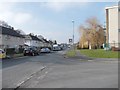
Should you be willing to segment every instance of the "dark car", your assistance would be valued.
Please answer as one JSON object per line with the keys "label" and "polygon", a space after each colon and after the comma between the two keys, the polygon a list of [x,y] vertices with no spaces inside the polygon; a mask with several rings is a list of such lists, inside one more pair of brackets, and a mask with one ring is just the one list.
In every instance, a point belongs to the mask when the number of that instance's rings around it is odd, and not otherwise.
{"label": "dark car", "polygon": [[24,51],[24,56],[30,55],[31,56],[39,55],[39,52],[37,48],[26,48]]}

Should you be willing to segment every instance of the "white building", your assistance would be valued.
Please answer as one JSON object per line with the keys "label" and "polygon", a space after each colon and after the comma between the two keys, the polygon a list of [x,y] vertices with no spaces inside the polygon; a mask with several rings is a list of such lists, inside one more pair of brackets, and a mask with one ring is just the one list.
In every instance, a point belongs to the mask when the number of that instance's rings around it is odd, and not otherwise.
{"label": "white building", "polygon": [[52,41],[49,40],[49,42],[46,38],[45,40],[44,37],[40,35],[38,35],[38,37],[41,41],[42,39],[43,45],[42,47],[47,47],[52,48]]}
{"label": "white building", "polygon": [[42,46],[40,47],[45,47],[46,45],[46,43],[43,36],[39,35],[38,34],[38,38],[42,41]]}
{"label": "white building", "polygon": [[36,36],[29,34],[30,35],[26,35],[25,38],[25,44],[29,46],[40,47],[44,46],[43,45],[42,39],[41,41],[37,36]]}
{"label": "white building", "polygon": [[106,42],[110,44],[111,47],[118,47],[116,48],[120,47],[120,23],[119,25],[120,21],[119,18],[120,20],[120,9],[118,9],[118,6],[113,6],[111,7],[106,7]]}
{"label": "white building", "polygon": [[18,48],[24,46],[24,40],[25,40],[23,36],[15,31],[14,29],[9,28],[1,26],[0,27],[0,48],[4,49],[7,48]]}

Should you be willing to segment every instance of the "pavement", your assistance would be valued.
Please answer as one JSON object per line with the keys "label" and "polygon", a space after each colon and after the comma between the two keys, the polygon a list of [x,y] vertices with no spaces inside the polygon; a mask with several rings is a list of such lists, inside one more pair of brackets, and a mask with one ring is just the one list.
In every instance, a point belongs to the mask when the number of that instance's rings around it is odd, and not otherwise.
{"label": "pavement", "polygon": [[4,59],[11,59],[15,58],[24,57],[23,53],[19,54],[15,54],[11,55],[6,55],[6,58]]}
{"label": "pavement", "polygon": [[63,51],[59,51],[61,52],[54,52],[47,54],[42,54],[38,56],[31,56],[19,58],[4,60],[2,62],[2,87],[5,88],[118,88],[118,63],[117,59],[109,60],[92,59],[92,60],[88,58],[81,58],[84,56],[79,56],[79,58],[64,58],[63,55],[65,52]]}

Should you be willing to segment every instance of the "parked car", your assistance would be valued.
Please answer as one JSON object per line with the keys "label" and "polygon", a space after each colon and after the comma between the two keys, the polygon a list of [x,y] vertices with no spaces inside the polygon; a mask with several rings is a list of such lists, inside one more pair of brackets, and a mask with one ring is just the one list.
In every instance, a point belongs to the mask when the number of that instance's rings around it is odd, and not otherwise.
{"label": "parked car", "polygon": [[4,50],[0,49],[0,59],[6,58],[6,52]]}
{"label": "parked car", "polygon": [[68,48],[72,47],[70,46],[69,44]]}
{"label": "parked car", "polygon": [[60,51],[61,50],[60,46],[56,44],[57,45],[53,45],[53,51]]}
{"label": "parked car", "polygon": [[42,48],[40,52],[43,53],[50,53],[50,49],[48,48]]}
{"label": "parked car", "polygon": [[38,48],[29,47],[31,48],[28,48],[24,49],[24,56],[29,55],[33,56],[38,55],[39,55],[40,52],[36,49]]}

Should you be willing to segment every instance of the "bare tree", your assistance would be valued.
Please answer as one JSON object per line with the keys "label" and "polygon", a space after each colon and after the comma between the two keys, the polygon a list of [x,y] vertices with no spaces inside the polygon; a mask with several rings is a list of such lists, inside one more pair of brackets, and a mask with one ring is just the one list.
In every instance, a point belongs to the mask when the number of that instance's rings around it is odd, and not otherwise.
{"label": "bare tree", "polygon": [[80,39],[80,45],[85,43],[86,44],[87,44],[89,48],[99,48],[101,45],[102,47],[102,45],[104,42],[104,31],[102,27],[96,17],[93,17],[86,20],[86,27],[84,26],[80,26],[80,31],[82,34],[82,35]]}
{"label": "bare tree", "polygon": [[0,26],[6,27],[7,28],[14,29],[12,26],[8,25],[8,23],[4,21],[1,21],[0,19]]}

